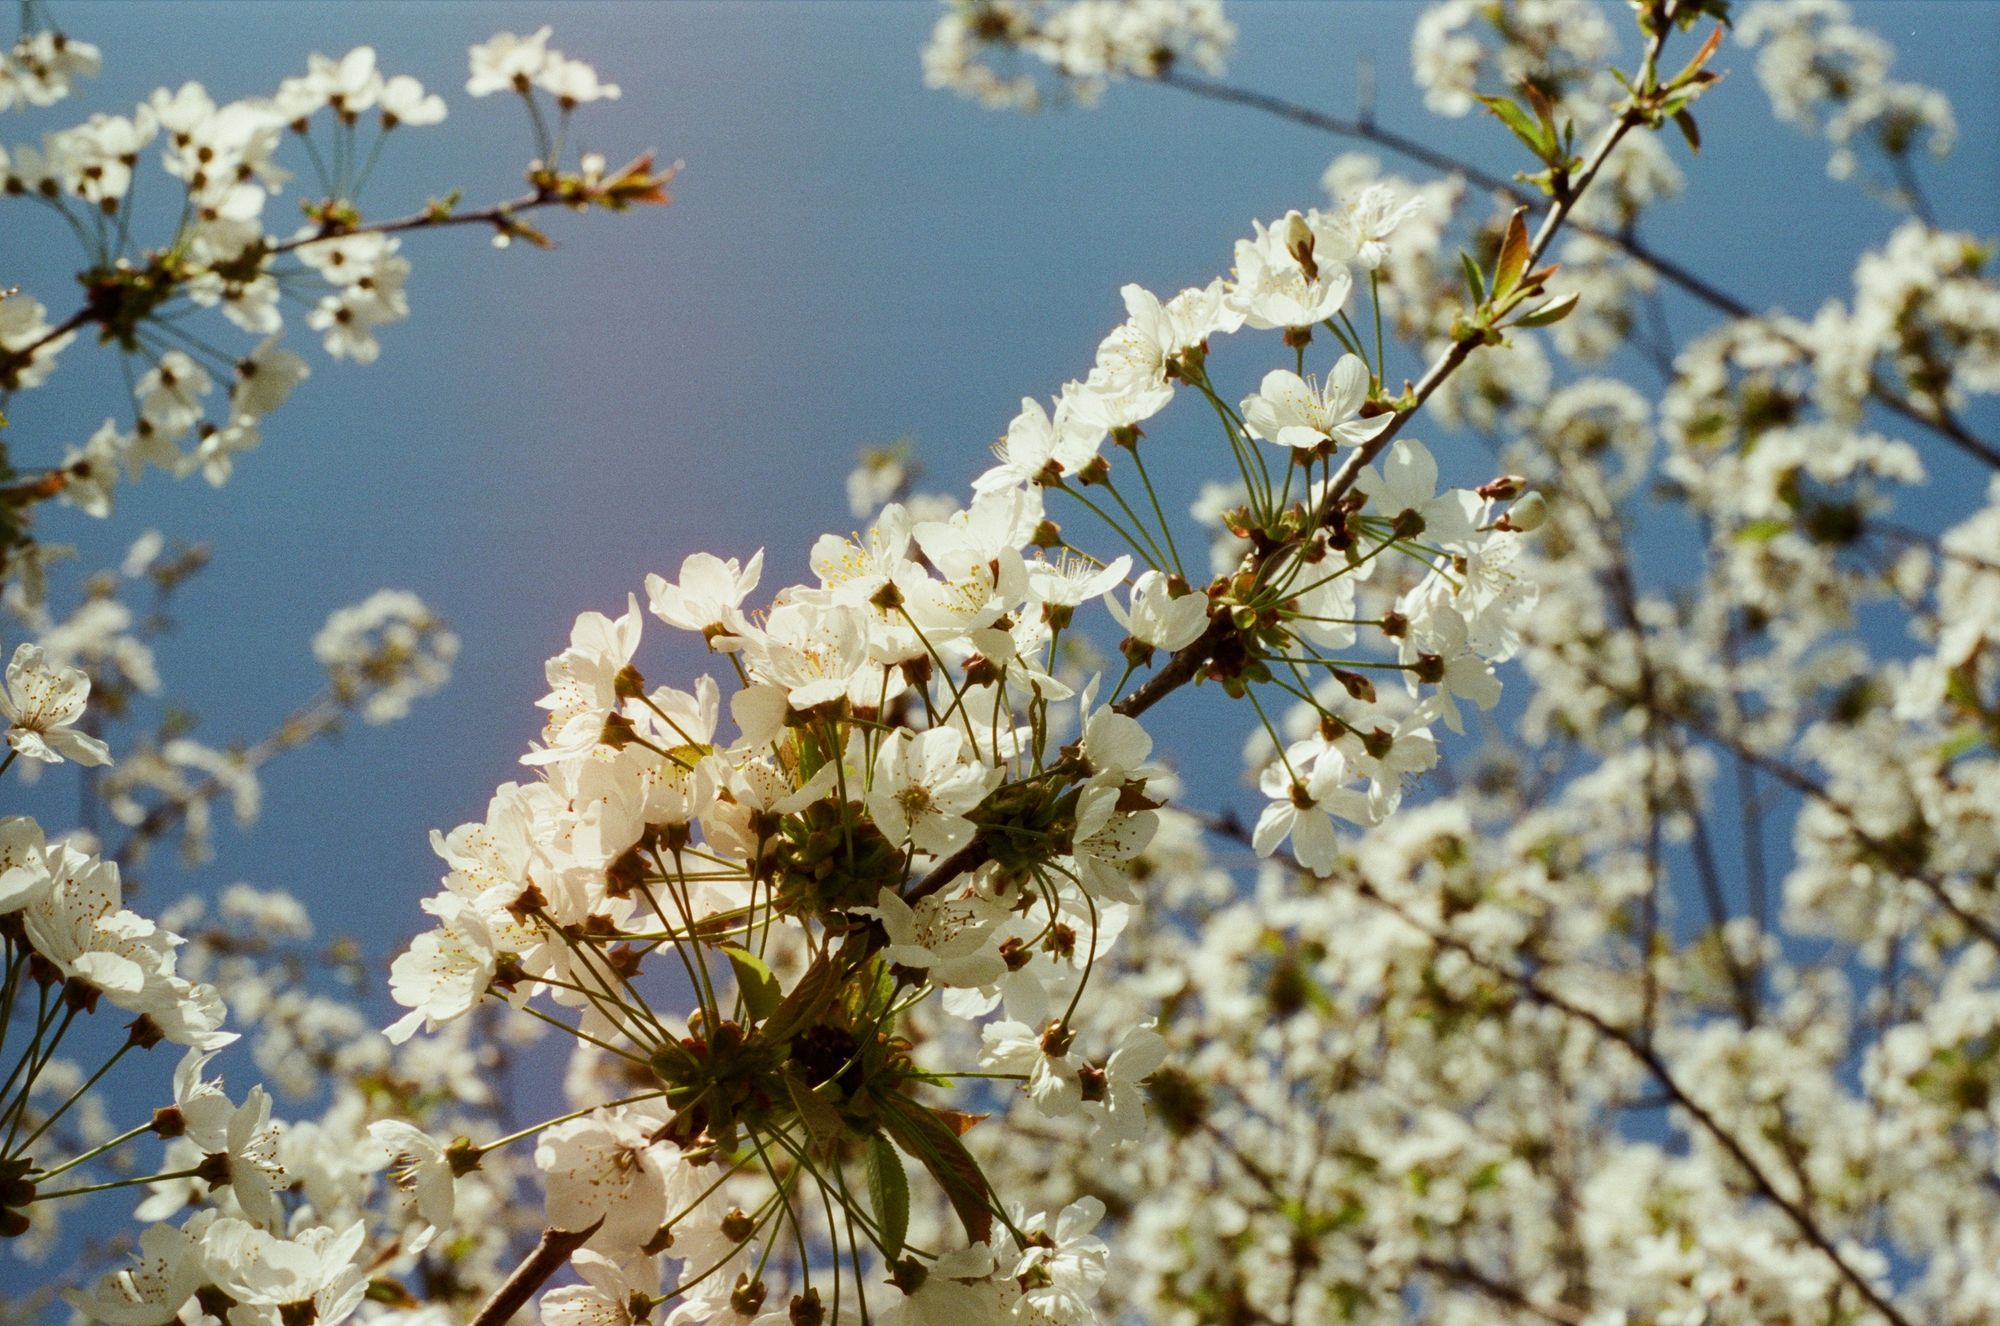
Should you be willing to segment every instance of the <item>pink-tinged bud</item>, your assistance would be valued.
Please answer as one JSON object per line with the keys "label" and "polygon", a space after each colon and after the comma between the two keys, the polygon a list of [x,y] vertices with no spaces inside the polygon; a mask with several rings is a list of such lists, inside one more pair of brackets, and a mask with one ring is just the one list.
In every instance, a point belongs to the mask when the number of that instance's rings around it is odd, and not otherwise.
{"label": "pink-tinged bud", "polygon": [[1341,669],[1332,669],[1332,675],[1343,687],[1352,698],[1363,703],[1375,703],[1376,693],[1373,683],[1366,677],[1358,673]]}
{"label": "pink-tinged bud", "polygon": [[1476,495],[1484,499],[1496,501],[1511,501],[1527,489],[1528,480],[1522,476],[1507,474],[1499,476],[1474,490]]}

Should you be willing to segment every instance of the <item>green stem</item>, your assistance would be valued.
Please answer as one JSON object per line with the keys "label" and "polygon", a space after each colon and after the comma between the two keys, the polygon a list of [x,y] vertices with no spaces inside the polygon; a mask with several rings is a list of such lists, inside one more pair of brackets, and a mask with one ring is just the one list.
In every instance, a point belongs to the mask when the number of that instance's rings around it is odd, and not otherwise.
{"label": "green stem", "polygon": [[152,1130],[153,1124],[149,1121],[115,1137],[110,1140],[52,1168],[33,1172],[34,1182],[43,1182],[109,1151]]}
{"label": "green stem", "polygon": [[201,1176],[204,1166],[196,1166],[182,1170],[109,1181],[102,1183],[46,1192],[39,1192],[29,1200],[33,1202],[47,1201],[134,1186]]}

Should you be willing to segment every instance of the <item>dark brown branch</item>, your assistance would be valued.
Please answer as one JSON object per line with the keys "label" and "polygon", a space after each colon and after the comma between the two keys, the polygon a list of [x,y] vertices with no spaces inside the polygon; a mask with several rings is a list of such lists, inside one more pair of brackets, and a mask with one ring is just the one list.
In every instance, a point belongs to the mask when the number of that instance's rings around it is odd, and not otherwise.
{"label": "dark brown branch", "polygon": [[545,1228],[537,1245],[481,1308],[468,1326],[505,1326],[543,1284],[569,1262],[572,1255],[585,1244],[604,1222],[602,1216],[585,1229],[574,1231]]}

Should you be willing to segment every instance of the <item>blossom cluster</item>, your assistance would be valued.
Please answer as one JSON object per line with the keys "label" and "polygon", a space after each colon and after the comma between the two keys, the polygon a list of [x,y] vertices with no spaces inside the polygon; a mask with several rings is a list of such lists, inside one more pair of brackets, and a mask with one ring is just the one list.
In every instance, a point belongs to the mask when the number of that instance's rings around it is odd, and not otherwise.
{"label": "blossom cluster", "polygon": [[[1679,188],[1640,136],[1628,139],[1579,211],[1554,287],[1583,295],[1576,317],[1468,364],[1432,399],[1440,418],[1483,435],[1545,502],[1538,536],[1520,542],[1514,570],[1539,597],[1517,624],[1527,706],[1425,803],[1328,842],[1320,869],[1257,860],[1255,816],[1161,812],[1154,838],[1131,866],[1152,885],[1110,960],[1125,977],[1094,983],[1103,1016],[1153,1026],[1169,1049],[1145,1087],[1156,1140],[1124,1151],[1016,1105],[1037,1147],[1008,1146],[1006,1128],[969,1137],[996,1183],[1016,1191],[1097,1193],[1114,1213],[1107,1310],[1148,1321],[1981,1322],[1995,1315],[1992,1071],[2000,856],[1995,605],[2000,602],[2000,452],[1990,436],[1991,241],[1928,216],[1912,137],[1879,140],[1898,170],[1884,223],[1849,255],[1854,285],[1814,313],[1762,312],[1661,255],[1651,205]],[[1597,119],[1609,14],[1598,6],[1444,4],[1419,21],[1415,70],[1440,111],[1467,111],[1517,78],[1584,124]],[[1766,53],[1779,114],[1836,103],[1816,124],[1838,155],[1871,131],[1835,122],[1848,95],[1887,126],[1889,46],[1832,2],[1739,6],[1737,33]],[[1398,330],[1433,336],[1461,313],[1443,242],[1403,227],[1390,259]],[[1475,188],[1432,185],[1432,234],[1497,235]],[[1319,715],[1303,705],[1272,717],[1282,739],[1310,740]],[[1217,500],[1207,510],[1219,561],[1241,555]],[[1347,188],[1382,168],[1344,156],[1328,174]],[[1252,777],[1269,769],[1275,737],[1245,748]],[[1513,206],[1501,181],[1469,164],[1461,174]],[[920,1005],[919,1035],[949,1037],[951,1026]],[[1903,126],[1950,123],[1941,103]]]}
{"label": "blossom cluster", "polygon": [[1088,104],[1101,96],[1107,81],[1126,77],[1155,78],[1182,64],[1218,73],[1235,38],[1235,28],[1224,16],[1220,0],[963,0],[950,6],[934,27],[922,57],[926,85],[951,90],[993,108],[1035,109],[1044,98],[1036,72],[1052,73],[1063,96]]}
{"label": "blossom cluster", "polygon": [[[547,668],[541,734],[481,817],[432,839],[447,872],[389,983],[401,1015],[378,1037],[348,998],[292,989],[274,971],[314,936],[301,907],[250,888],[146,922],[121,907],[118,852],[13,819],[0,826],[1,899],[10,1016],[34,1021],[0,1178],[11,1233],[46,1237],[52,1198],[143,1185],[139,1258],[66,1301],[107,1326],[504,1320],[537,1303],[551,1326],[1086,1323],[1096,1321],[1983,1322],[1999,1311],[1993,1064],[2000,948],[2000,478],[1978,409],[1995,390],[2000,301],[1980,237],[1932,221],[1904,149],[1891,224],[1856,257],[1852,290],[1805,318],[1756,312],[1647,247],[1653,206],[1681,188],[1659,127],[1687,137],[1720,31],[1678,76],[1661,51],[1719,5],[1638,3],[1639,71],[1612,78],[1613,16],[1597,5],[1444,3],[1417,24],[1416,79],[1442,114],[1486,106],[1531,154],[1530,171],[1413,183],[1351,155],[1329,168],[1330,205],[1254,223],[1223,277],[1165,298],[1135,285],[1088,368],[1051,397],[1025,399],[966,497],[913,496],[907,449],[871,454],[848,487],[865,532],[819,538],[798,581],[772,589],[764,555],[693,555],[609,613],[585,612]],[[1011,48],[1087,95],[1106,79],[1210,64],[1227,43],[1212,4],[953,5],[925,59],[935,81],[1014,105],[1034,87],[981,62]],[[152,680],[146,646],[105,593],[18,655],[4,695],[10,749],[32,763],[109,758],[89,719]],[[338,713],[387,720],[439,683],[457,644],[421,603],[389,591],[332,619],[315,645],[330,684],[286,740]],[[1809,110],[1886,87],[1887,49],[1829,0],[1799,0],[1739,16],[1835,149],[1901,113]],[[45,1041],[99,998],[188,1043],[168,1107],[123,1133]],[[1144,724],[1157,705],[1198,686],[1246,704],[1248,810],[1202,813],[1214,770],[1173,771]],[[479,48],[470,89],[598,100],[617,92],[550,49],[546,30]],[[546,1028],[572,1045],[560,1103],[502,1123],[492,1081],[518,1036]],[[268,1082],[236,1098],[210,1079],[221,991]],[[1165,452],[1216,464],[1190,520],[1169,515],[1151,476]],[[120,788],[144,750],[123,745],[99,785],[135,828],[178,800]],[[389,95],[359,61],[314,68],[358,113]],[[159,1172],[85,1183],[142,1135],[165,1140]],[[1414,805],[1447,732],[1488,741]],[[660,685],[657,630],[710,670]],[[205,786],[255,801],[250,771],[219,757]],[[1668,292],[1720,316],[1692,336],[1660,306]],[[324,1078],[334,1085],[312,1118],[277,1117]],[[1527,680],[1525,703],[1500,709],[1500,664]],[[155,540],[125,575],[175,575]],[[1657,392],[1612,375],[1635,360],[1659,371]]]}
{"label": "blossom cluster", "polygon": [[1936,89],[1890,77],[1894,50],[1883,37],[1856,24],[1845,0],[1818,0],[1805,4],[1751,6],[1736,32],[1739,42],[1758,48],[1757,75],[1778,118],[1823,136],[1829,147],[1828,172],[1837,179],[1853,176],[1861,162],[1860,147],[1873,147],[1892,168],[1893,178],[1880,186],[1910,193],[1904,201],[1923,207],[1907,162],[1920,145],[1935,159],[1948,155],[1956,142],[1957,126],[1948,99]]}
{"label": "blossom cluster", "polygon": [[[1165,299],[1135,285],[1088,372],[1047,401],[1025,398],[966,502],[888,502],[863,534],[822,536],[810,549],[811,579],[765,594],[765,560],[696,554],[645,584],[649,614],[728,664],[681,687],[648,681],[638,594],[618,616],[585,612],[548,668],[542,741],[522,759],[540,778],[499,786],[484,817],[433,840],[450,873],[423,908],[435,919],[392,968],[397,1043],[504,1002],[577,1038],[570,1110],[534,1126],[549,1245],[573,1251],[585,1282],[544,1295],[549,1319],[798,1322],[870,1308],[867,1285],[888,1277],[891,1322],[1093,1322],[1106,1268],[1095,1199],[1015,1205],[976,1159],[978,1107],[1009,1098],[1116,1158],[1148,1144],[1148,1081],[1166,1070],[1167,1044],[1148,1019],[1101,1018],[1100,970],[1157,891],[1148,858],[1177,782],[1156,764],[1142,717],[1168,694],[1200,680],[1250,704],[1260,719],[1264,808],[1250,843],[1324,876],[1339,865],[1335,821],[1380,825],[1438,756],[1432,727],[1493,706],[1536,592],[1518,562],[1548,506],[1519,475],[1440,492],[1437,458],[1401,428],[1479,350],[1569,311],[1534,260],[1556,234],[1560,213],[1531,241],[1523,215],[1511,217],[1489,275],[1470,260],[1474,301],[1441,329],[1421,384],[1390,385],[1382,280],[1423,200],[1377,182],[1330,208],[1286,213],[1236,243],[1231,274]],[[1215,419],[1225,474],[1208,570],[1192,576],[1146,466],[1179,396]],[[1217,377],[1230,336],[1282,349],[1251,392],[1225,392]],[[1078,660],[1102,606],[1122,630],[1115,681]],[[900,496],[906,471],[895,456],[873,462],[852,488]],[[1579,196],[1643,115],[1612,119],[1575,194]],[[1117,542],[1092,552],[1056,520],[1079,511]]]}
{"label": "blossom cluster", "polygon": [[[373,47],[361,46],[336,59],[314,54],[304,74],[283,80],[273,94],[218,104],[198,82],[160,89],[126,115],[99,113],[30,144],[0,147],[0,193],[16,207],[37,204],[71,228],[85,252],[84,303],[62,318],[32,293],[10,291],[0,302],[0,397],[45,385],[79,334],[89,330],[128,359],[134,389],[128,419],[110,418],[86,440],[42,461],[42,476],[6,505],[4,570],[33,586],[48,555],[27,532],[28,508],[53,497],[100,519],[111,512],[117,484],[154,470],[222,485],[310,370],[304,357],[284,347],[286,298],[309,305],[303,320],[329,357],[365,365],[379,358],[382,329],[409,318],[404,233],[460,225],[485,226],[497,242],[548,242],[521,214],[548,206],[615,210],[667,200],[649,156],[613,171],[594,153],[567,170],[559,159],[575,109],[619,94],[589,66],[552,48],[545,28],[525,38],[504,32],[471,50],[468,93],[506,92],[526,104],[534,142],[526,196],[482,210],[460,208],[456,194],[392,221],[364,217],[360,202],[387,144],[409,130],[445,120],[446,102],[407,74],[384,74]],[[0,108],[48,106],[99,64],[94,47],[39,28],[9,54],[0,79]],[[172,233],[147,246],[133,199],[146,156],[154,152],[182,205]],[[266,211],[296,177],[283,159],[302,149],[310,169],[305,224],[281,234]],[[196,332],[211,310],[229,326]],[[236,351],[216,344],[230,336],[255,338]]]}

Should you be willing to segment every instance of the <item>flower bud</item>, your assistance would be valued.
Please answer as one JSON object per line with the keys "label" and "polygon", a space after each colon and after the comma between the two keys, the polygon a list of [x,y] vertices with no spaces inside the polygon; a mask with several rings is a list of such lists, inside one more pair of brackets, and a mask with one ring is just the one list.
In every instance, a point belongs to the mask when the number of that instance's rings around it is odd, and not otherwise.
{"label": "flower bud", "polygon": [[1314,254],[1315,236],[1304,217],[1295,209],[1288,212],[1283,220],[1285,249],[1299,264],[1308,281],[1318,280],[1319,271]]}
{"label": "flower bud", "polygon": [[1528,480],[1520,475],[1504,474],[1474,489],[1477,496],[1487,500],[1500,501],[1511,501],[1527,490]]}
{"label": "flower bud", "polygon": [[1498,519],[1493,528],[1513,532],[1531,532],[1544,524],[1547,518],[1547,502],[1539,492],[1529,492],[1523,496]]}

